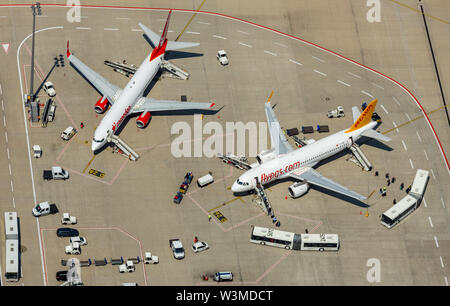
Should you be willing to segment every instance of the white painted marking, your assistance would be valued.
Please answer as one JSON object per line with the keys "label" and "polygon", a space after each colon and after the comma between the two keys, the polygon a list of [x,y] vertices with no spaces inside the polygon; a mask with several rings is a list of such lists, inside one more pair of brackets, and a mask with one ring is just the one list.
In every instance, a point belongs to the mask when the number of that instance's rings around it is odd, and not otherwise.
{"label": "white painted marking", "polygon": [[143,32],[143,30],[141,29],[132,29],[131,31],[139,32]]}
{"label": "white painted marking", "polygon": [[424,197],[423,200],[425,208],[428,208],[427,203]]}
{"label": "white painted marking", "polygon": [[241,42],[239,42],[239,44],[247,47],[252,48],[252,46]]}
{"label": "white painted marking", "polygon": [[304,65],[303,64],[294,60],[290,59],[289,60],[289,61],[300,66]]}
{"label": "white painted marking", "polygon": [[3,114],[3,119],[4,127],[6,127],[6,119],[4,115]]}
{"label": "white painted marking", "polygon": [[444,268],[444,265],[443,260],[441,255],[440,258],[441,267]]}
{"label": "white painted marking", "polygon": [[344,82],[340,80],[337,80],[337,82],[341,84],[346,86],[351,87],[351,85]]}
{"label": "white painted marking", "polygon": [[198,21],[199,24],[209,25],[210,23]]}
{"label": "white painted marking", "polygon": [[89,27],[76,27],[76,29],[81,30],[91,30],[91,28]]}
{"label": "white painted marking", "polygon": [[446,207],[443,199],[441,196],[441,199],[442,205],[445,210]]}
{"label": "white painted marking", "polygon": [[315,69],[313,71],[317,73],[323,75],[321,76],[326,76],[328,75],[324,73]]}
{"label": "white painted marking", "polygon": [[425,156],[428,161],[429,159],[426,151],[424,149]]}
{"label": "white painted marking", "polygon": [[116,28],[104,28],[105,31],[117,31],[120,29]]}
{"label": "white painted marking", "polygon": [[414,169],[414,167],[413,163],[411,159],[409,159],[410,163],[412,169]]}
{"label": "white painted marking", "polygon": [[405,114],[408,119],[408,121],[412,121],[411,120],[410,116],[406,113]]}
{"label": "white painted marking", "polygon": [[398,130],[396,123],[394,121],[393,124],[396,129],[397,133],[399,132],[399,128]]}
{"label": "white painted marking", "polygon": [[444,277],[444,278],[446,285],[447,287],[448,285],[448,281],[447,277]]}
{"label": "white painted marking", "polygon": [[36,17],[42,18],[46,18],[49,16],[47,15],[36,15]]}
{"label": "white painted marking", "polygon": [[224,40],[227,38],[221,36],[215,35],[213,35],[213,37],[221,39],[225,39]]}
{"label": "white painted marking", "polygon": [[269,54],[273,56],[277,56],[277,54],[266,50],[264,50],[264,54],[265,53]]}
{"label": "white painted marking", "polygon": [[430,168],[433,178],[436,180],[436,177],[432,168],[431,170]]}
{"label": "white painted marking", "polygon": [[8,160],[10,160],[10,153],[9,148],[7,148],[7,152]]}
{"label": "white painted marking", "polygon": [[[173,30],[169,30],[166,32],[170,33],[175,32]],[[160,30],[158,31],[162,33],[163,30]]]}
{"label": "white painted marking", "polygon": [[311,57],[323,63],[325,62],[325,61],[317,57],[313,56]]}
{"label": "white painted marking", "polygon": [[238,32],[246,35],[251,35],[249,33],[239,30],[236,31]]}
{"label": "white painted marking", "polygon": [[8,143],[8,138],[6,130],[5,133],[6,143]]}
{"label": "white painted marking", "polygon": [[402,143],[404,147],[405,151],[407,151],[407,148],[405,143],[403,139],[402,142]]}
{"label": "white painted marking", "polygon": [[381,86],[377,84],[372,82],[371,84],[375,86],[376,87],[380,88],[380,89],[384,90],[385,89]]}
{"label": "white painted marking", "polygon": [[14,209],[16,207],[15,203],[15,199],[13,195],[12,200]]}
{"label": "white painted marking", "polygon": [[10,162],[8,165],[9,167],[9,174],[12,175],[11,166]]}
{"label": "white painted marking", "polygon": [[130,18],[126,17],[116,17],[116,19],[121,20],[127,20]]}
{"label": "white painted marking", "polygon": [[3,92],[2,91],[2,87],[0,83],[0,94],[1,96]]}
{"label": "white painted marking", "polygon": [[433,228],[434,227],[432,221],[431,217],[429,216],[428,215],[429,222],[431,227]]}
{"label": "white painted marking", "polygon": [[0,18],[7,18],[9,16],[0,16]]}
{"label": "white painted marking", "polygon": [[398,105],[399,107],[400,105],[400,104],[398,100],[394,97],[392,97],[394,100]]}
{"label": "white painted marking", "polygon": [[275,44],[282,47],[287,48],[289,47],[285,45],[277,42],[273,43]]}
{"label": "white painted marking", "polygon": [[420,142],[422,142],[422,140],[417,130],[416,129],[416,134],[418,137]]}
{"label": "white painted marking", "polygon": [[13,183],[11,179],[10,183],[11,187],[11,191],[13,194],[14,190]]}
{"label": "white painted marking", "polygon": [[381,104],[382,109],[386,112],[387,115],[388,113],[388,112],[386,108]]}
{"label": "white painted marking", "polygon": [[198,35],[201,33],[197,32],[194,32],[188,31],[185,33]]}
{"label": "white painted marking", "polygon": [[363,90],[361,90],[361,94],[362,93],[372,98],[374,98],[374,96],[367,92]]}
{"label": "white painted marking", "polygon": [[350,72],[347,73],[353,76],[361,79],[361,76],[355,74]]}
{"label": "white painted marking", "polygon": [[437,248],[439,248],[439,246],[438,241],[436,236],[434,236],[435,243]]}
{"label": "white painted marking", "polygon": [[2,103],[2,111],[4,111],[4,106],[3,99],[1,105]]}

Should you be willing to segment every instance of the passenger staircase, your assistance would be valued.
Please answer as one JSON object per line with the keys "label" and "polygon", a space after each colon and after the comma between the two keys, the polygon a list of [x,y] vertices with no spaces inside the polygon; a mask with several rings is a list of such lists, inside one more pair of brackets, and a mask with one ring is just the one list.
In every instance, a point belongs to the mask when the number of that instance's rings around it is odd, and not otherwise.
{"label": "passenger staircase", "polygon": [[232,165],[239,169],[243,170],[247,170],[251,168],[250,164],[248,162],[247,158],[244,156],[239,157],[237,156],[232,155],[234,154],[229,153],[225,155],[218,153],[217,156],[219,159],[223,160],[224,163],[227,163]]}
{"label": "passenger staircase", "polygon": [[106,60],[105,59],[104,64],[113,68],[113,70],[124,75],[128,77],[130,77],[130,75],[134,75],[135,71],[136,73],[137,68],[135,65],[131,65],[123,64],[117,62],[113,62]]}
{"label": "passenger staircase", "polygon": [[113,153],[118,153],[128,158],[133,161],[137,161],[139,157],[139,154],[132,149],[132,148],[116,135],[110,135],[112,136],[108,136],[107,140],[113,147]]}
{"label": "passenger staircase", "polygon": [[177,79],[186,80],[189,78],[190,74],[186,71],[172,63],[166,60],[162,60],[161,68],[163,68],[166,73],[162,75],[172,77]]}
{"label": "passenger staircase", "polygon": [[67,273],[67,281],[60,285],[63,286],[82,286],[83,284],[81,279],[80,262],[77,258],[71,258],[68,260],[66,265],[70,268],[69,269]]}
{"label": "passenger staircase", "polygon": [[365,155],[357,144],[353,144],[350,148],[351,151],[354,157],[355,158],[350,158],[348,159],[356,164],[366,171],[371,171],[372,167],[371,163],[369,161]]}
{"label": "passenger staircase", "polygon": [[272,207],[265,191],[263,186],[259,181],[257,177],[255,177],[252,181],[253,186],[254,186],[257,197],[257,199],[255,199],[255,201],[265,213],[265,214],[270,215],[273,211]]}

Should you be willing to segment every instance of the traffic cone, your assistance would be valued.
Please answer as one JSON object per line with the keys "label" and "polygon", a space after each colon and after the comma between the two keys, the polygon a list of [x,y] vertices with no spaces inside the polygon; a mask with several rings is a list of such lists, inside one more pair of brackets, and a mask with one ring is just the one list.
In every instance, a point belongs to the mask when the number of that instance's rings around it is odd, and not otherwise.
{"label": "traffic cone", "polygon": [[362,211],[360,211],[360,215],[362,215]]}
{"label": "traffic cone", "polygon": [[365,215],[367,218],[369,215],[368,210]]}
{"label": "traffic cone", "polygon": [[285,196],[285,200],[287,200],[287,196]]}

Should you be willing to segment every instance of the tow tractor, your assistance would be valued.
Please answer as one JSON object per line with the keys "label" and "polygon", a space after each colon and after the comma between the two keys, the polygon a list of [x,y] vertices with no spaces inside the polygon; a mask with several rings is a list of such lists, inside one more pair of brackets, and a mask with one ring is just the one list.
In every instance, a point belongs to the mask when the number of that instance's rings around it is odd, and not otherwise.
{"label": "tow tractor", "polygon": [[65,247],[65,253],[68,254],[77,255],[81,254],[81,250],[80,245],[78,242],[72,242],[71,244]]}
{"label": "tow tractor", "polygon": [[124,273],[125,272],[130,273],[135,271],[135,267],[133,261],[129,260],[127,262],[119,266],[119,271],[120,273]]}
{"label": "tow tractor", "polygon": [[342,106],[338,106],[337,109],[329,110],[327,114],[327,117],[330,118],[335,118],[344,117],[345,115],[344,110]]}
{"label": "tow tractor", "polygon": [[147,264],[155,264],[159,263],[159,259],[158,256],[154,255],[153,256],[151,252],[145,252],[144,257],[144,263]]}
{"label": "tow tractor", "polygon": [[63,213],[63,217],[61,219],[61,223],[64,224],[72,224],[72,225],[77,223],[77,219],[75,216],[71,216],[69,213]]}

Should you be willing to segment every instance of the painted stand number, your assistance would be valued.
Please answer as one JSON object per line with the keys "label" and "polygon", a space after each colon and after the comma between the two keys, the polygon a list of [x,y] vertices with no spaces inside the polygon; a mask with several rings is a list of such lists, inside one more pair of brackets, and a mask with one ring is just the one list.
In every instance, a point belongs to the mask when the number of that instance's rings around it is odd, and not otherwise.
{"label": "painted stand number", "polygon": [[105,175],[105,173],[98,171],[94,169],[90,169],[89,172],[89,174],[94,175],[98,177],[103,178]]}

